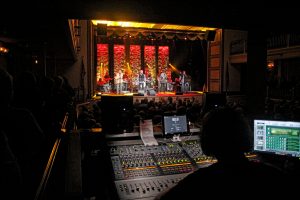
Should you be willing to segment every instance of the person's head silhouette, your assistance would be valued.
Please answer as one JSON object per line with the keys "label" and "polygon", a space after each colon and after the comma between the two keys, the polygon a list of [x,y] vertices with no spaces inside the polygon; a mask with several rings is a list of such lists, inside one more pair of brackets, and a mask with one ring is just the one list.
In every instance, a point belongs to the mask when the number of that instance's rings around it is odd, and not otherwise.
{"label": "person's head silhouette", "polygon": [[0,96],[1,94],[0,102],[0,106],[3,107],[3,106],[6,107],[11,103],[13,96],[13,79],[11,75],[5,70],[1,68],[0,69]]}
{"label": "person's head silhouette", "polygon": [[240,158],[244,157],[244,153],[250,150],[251,146],[250,141],[250,128],[248,123],[244,116],[239,112],[229,107],[220,107],[212,110],[205,115],[203,121],[203,130],[200,136],[200,142],[202,149],[203,153],[208,156],[212,156],[216,158],[219,162],[223,162],[235,160],[236,162]]}

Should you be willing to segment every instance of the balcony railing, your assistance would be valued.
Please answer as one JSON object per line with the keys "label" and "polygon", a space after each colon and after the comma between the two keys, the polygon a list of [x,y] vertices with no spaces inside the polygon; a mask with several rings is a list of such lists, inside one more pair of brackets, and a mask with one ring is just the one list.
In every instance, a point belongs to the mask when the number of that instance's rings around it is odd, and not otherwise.
{"label": "balcony railing", "polygon": [[267,45],[268,49],[283,48],[287,48],[291,47],[298,46],[300,45],[300,34],[298,33],[293,33],[289,34],[275,34],[271,35],[268,39],[268,41]]}
{"label": "balcony railing", "polygon": [[[267,48],[269,49],[288,48],[298,46],[300,46],[300,33],[291,33],[289,34],[272,34],[267,40]],[[242,54],[247,53],[247,40],[242,39],[240,40],[233,40],[230,44],[230,54],[233,55],[238,54]]]}

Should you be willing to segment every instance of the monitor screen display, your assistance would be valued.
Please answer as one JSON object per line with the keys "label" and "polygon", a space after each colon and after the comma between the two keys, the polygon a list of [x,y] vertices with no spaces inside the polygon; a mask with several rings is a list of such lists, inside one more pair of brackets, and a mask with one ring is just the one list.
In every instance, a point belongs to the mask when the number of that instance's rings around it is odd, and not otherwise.
{"label": "monitor screen display", "polygon": [[265,120],[254,120],[254,151],[284,155],[296,157],[300,157],[300,122],[285,121]]}
{"label": "monitor screen display", "polygon": [[188,133],[188,128],[187,119],[186,115],[173,115],[171,116],[164,116],[163,119],[163,128],[164,136],[168,137],[166,136],[180,135]]}

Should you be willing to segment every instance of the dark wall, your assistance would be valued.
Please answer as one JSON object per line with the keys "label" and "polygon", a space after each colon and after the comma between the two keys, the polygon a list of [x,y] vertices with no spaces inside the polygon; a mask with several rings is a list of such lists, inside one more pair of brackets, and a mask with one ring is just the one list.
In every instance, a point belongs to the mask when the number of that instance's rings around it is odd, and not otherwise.
{"label": "dark wall", "polygon": [[178,40],[174,41],[174,45],[172,47],[170,51],[170,63],[175,66],[179,70],[185,70],[188,75],[191,76],[192,86],[192,90],[202,90],[203,85],[206,81],[206,77],[207,69],[206,70],[207,63],[207,40],[196,40],[192,41],[186,40]]}
{"label": "dark wall", "polygon": [[133,96],[102,96],[101,99],[101,107],[103,122],[102,126],[103,130],[104,133],[109,134],[120,134],[126,132],[132,132],[133,130]]}

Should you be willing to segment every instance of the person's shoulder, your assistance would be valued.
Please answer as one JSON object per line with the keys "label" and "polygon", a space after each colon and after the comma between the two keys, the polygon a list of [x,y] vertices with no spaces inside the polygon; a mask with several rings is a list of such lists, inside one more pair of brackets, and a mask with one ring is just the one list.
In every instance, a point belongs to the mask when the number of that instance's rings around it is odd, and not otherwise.
{"label": "person's shoulder", "polygon": [[30,127],[36,129],[34,130],[41,133],[43,132],[36,118],[32,112],[28,109],[27,108],[23,108],[11,107],[10,110],[9,114],[7,117],[11,124],[16,124],[18,125],[13,127],[18,128],[26,127],[26,128]]}

